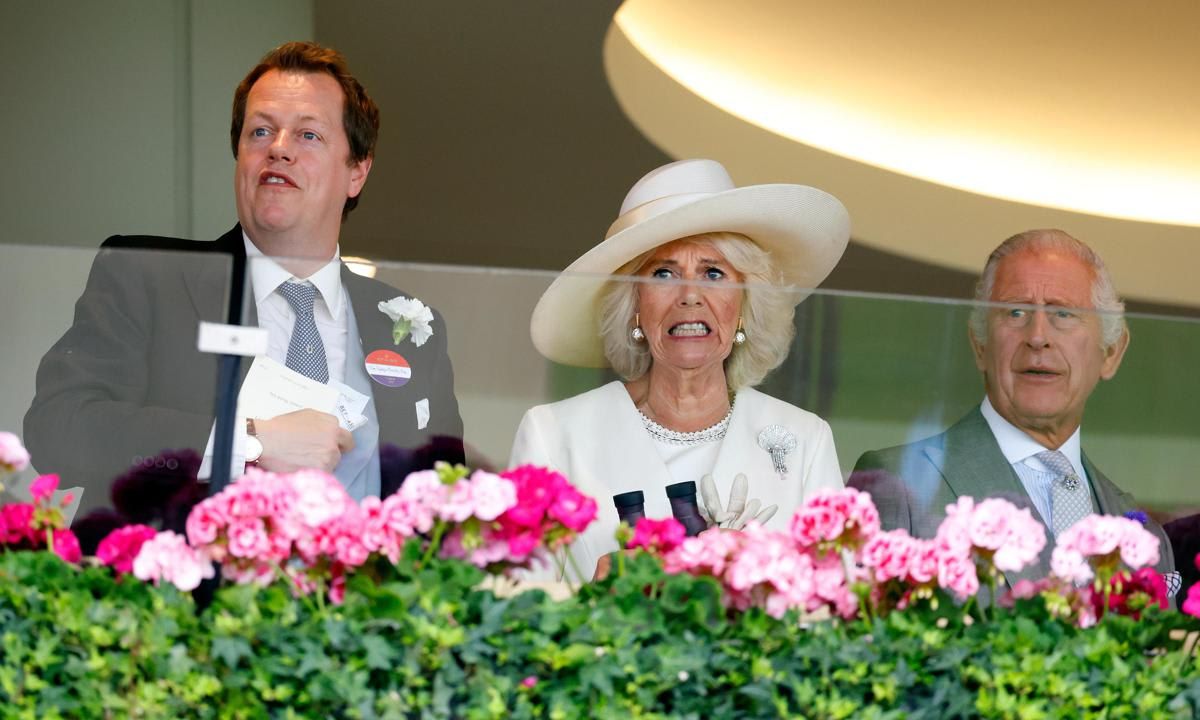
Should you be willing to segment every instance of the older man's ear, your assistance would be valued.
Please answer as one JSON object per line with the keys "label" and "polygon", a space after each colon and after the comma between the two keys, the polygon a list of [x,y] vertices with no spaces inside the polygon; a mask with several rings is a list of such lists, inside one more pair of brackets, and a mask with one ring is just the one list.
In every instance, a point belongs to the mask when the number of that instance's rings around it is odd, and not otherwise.
{"label": "older man's ear", "polygon": [[984,355],[985,349],[983,344],[975,337],[974,329],[968,328],[968,336],[977,369],[982,373],[986,372],[986,367]]}
{"label": "older man's ear", "polygon": [[1120,338],[1111,346],[1103,350],[1104,354],[1104,359],[1102,363],[1100,375],[1102,379],[1107,380],[1111,379],[1116,373],[1122,361],[1124,355],[1131,341],[1131,336],[1128,328],[1124,328]]}

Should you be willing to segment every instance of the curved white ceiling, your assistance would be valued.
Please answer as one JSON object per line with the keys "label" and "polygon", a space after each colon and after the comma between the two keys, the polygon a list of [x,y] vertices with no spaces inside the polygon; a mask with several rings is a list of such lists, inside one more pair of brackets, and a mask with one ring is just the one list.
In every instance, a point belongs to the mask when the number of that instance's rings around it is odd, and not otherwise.
{"label": "curved white ceiling", "polygon": [[1055,3],[968,3],[934,0],[918,3],[815,3],[792,0],[691,1],[629,0],[618,11],[605,46],[606,67],[615,95],[631,119],[654,141],[674,156],[713,155],[725,162],[739,183],[789,181],[821,185],[848,202],[859,241],[950,266],[977,270],[990,247],[1012,233],[1032,227],[1060,226],[1094,245],[1107,258],[1126,294],[1162,301],[1200,304],[1192,273],[1162,272],[1163,254],[1193,265],[1200,246],[1200,4],[1190,1],[1138,5],[1111,1],[1061,0]]}

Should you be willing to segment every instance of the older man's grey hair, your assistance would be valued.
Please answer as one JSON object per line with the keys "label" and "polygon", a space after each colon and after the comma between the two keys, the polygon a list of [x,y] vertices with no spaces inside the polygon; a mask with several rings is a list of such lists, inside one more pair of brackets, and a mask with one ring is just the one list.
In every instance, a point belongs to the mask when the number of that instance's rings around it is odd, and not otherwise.
{"label": "older man's grey hair", "polygon": [[1004,258],[1025,250],[1056,250],[1072,254],[1090,266],[1093,271],[1091,298],[1093,308],[1098,311],[1102,332],[1102,344],[1105,351],[1117,343],[1125,332],[1124,304],[1118,295],[1108,270],[1099,255],[1084,243],[1061,230],[1053,229],[1037,229],[1023,232],[1009,238],[999,245],[990,255],[976,289],[975,299],[977,303],[972,310],[969,323],[972,335],[979,344],[986,344],[989,307],[986,303],[991,302],[998,265]]}
{"label": "older man's grey hair", "polygon": [[[767,252],[744,235],[728,232],[714,232],[688,237],[683,240],[709,243],[737,270],[747,288],[743,297],[742,312],[743,327],[748,339],[744,345],[735,345],[725,363],[726,384],[732,390],[757,385],[787,357],[794,334],[795,293],[793,289],[784,285]],[[606,357],[616,373],[626,380],[636,379],[648,371],[652,360],[646,342],[633,342],[630,335],[636,312],[639,282],[621,278],[636,275],[654,253],[655,248],[640,255],[624,265],[613,274],[619,277],[607,283],[599,300],[600,329]]]}

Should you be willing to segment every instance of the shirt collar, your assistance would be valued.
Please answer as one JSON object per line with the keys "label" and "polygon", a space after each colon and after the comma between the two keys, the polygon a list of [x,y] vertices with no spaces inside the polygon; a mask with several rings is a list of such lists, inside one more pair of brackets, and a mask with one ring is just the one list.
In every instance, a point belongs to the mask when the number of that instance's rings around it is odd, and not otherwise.
{"label": "shirt collar", "polygon": [[312,282],[320,294],[331,314],[335,318],[339,316],[342,298],[341,279],[340,245],[336,247],[334,254],[329,262],[307,278],[298,278],[294,276],[271,258],[264,255],[243,230],[243,237],[251,275],[252,287],[256,303],[261,303],[284,282],[291,280]]}
{"label": "shirt collar", "polygon": [[[1035,470],[1046,472],[1051,472],[1035,455],[1048,449],[1005,419],[995,409],[986,395],[980,408],[982,414],[1007,461],[1012,465],[1023,464]],[[1082,465],[1081,454],[1081,428],[1076,428],[1075,432],[1057,449],[1069,460],[1077,475],[1082,478],[1087,477]]]}

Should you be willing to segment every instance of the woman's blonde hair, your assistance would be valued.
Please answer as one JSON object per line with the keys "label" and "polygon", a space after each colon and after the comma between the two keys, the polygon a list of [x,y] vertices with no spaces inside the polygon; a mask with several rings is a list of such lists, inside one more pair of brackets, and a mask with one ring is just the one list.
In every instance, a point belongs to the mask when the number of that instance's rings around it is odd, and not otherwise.
{"label": "woman's blonde hair", "polygon": [[[711,232],[682,238],[686,243],[709,244],[720,253],[741,276],[745,286],[742,305],[742,325],[748,339],[743,345],[734,345],[724,364],[727,387],[733,391],[758,384],[787,357],[794,334],[795,295],[792,288],[783,284],[781,277],[772,265],[770,254],[744,235],[730,232]],[[600,296],[600,329],[606,357],[616,373],[626,380],[636,380],[648,371],[652,361],[647,342],[634,342],[630,334],[637,309],[639,282],[624,279],[638,274],[657,248],[653,248],[626,263],[613,274],[619,277],[607,283]]]}

